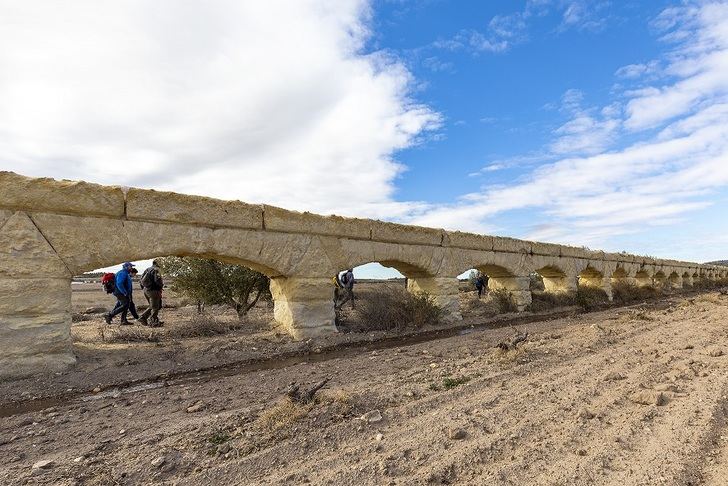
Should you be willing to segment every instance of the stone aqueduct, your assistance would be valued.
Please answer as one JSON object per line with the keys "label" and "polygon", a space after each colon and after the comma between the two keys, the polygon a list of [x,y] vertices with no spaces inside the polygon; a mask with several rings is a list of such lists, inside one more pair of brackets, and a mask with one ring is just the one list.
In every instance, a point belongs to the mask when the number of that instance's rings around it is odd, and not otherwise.
{"label": "stone aqueduct", "polygon": [[62,369],[75,363],[70,337],[72,276],[118,263],[168,255],[211,257],[248,266],[271,277],[275,319],[297,339],[335,331],[331,277],[343,269],[375,261],[397,269],[408,278],[410,290],[429,292],[452,320],[460,319],[457,275],[475,267],[490,276],[490,286],[509,290],[521,311],[531,302],[529,273],[538,272],[543,278],[547,292],[572,291],[579,285],[598,286],[610,294],[612,282],[623,281],[646,285],[655,281],[674,287],[690,286],[698,278],[716,279],[728,277],[728,268],[625,254],[608,253],[567,246],[388,223],[380,221],[301,213],[274,207],[148,190],[104,186],[81,182],[31,178],[0,171],[0,377],[16,377],[42,371]]}

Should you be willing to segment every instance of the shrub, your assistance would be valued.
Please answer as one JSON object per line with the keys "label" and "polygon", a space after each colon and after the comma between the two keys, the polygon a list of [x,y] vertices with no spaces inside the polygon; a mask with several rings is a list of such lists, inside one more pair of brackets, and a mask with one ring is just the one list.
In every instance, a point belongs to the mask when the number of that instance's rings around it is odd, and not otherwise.
{"label": "shrub", "polygon": [[494,303],[499,314],[515,312],[518,310],[511,294],[507,289],[496,289],[488,292],[487,299]]}
{"label": "shrub", "polygon": [[572,292],[532,292],[532,301],[528,309],[530,312],[541,312],[557,308],[572,306],[576,305],[576,295]]}
{"label": "shrub", "polygon": [[401,330],[407,328],[419,328],[427,324],[437,324],[442,318],[442,309],[436,305],[431,297],[425,293],[415,294],[411,293],[401,288],[390,288],[385,290],[378,289],[361,291],[357,297],[357,305],[355,314],[356,322],[341,322],[342,325],[352,331],[361,332],[376,330]]}
{"label": "shrub", "polygon": [[585,311],[590,311],[602,308],[608,305],[609,301],[607,293],[602,289],[598,287],[586,286],[579,286],[576,295],[576,304],[580,306]]}
{"label": "shrub", "polygon": [[461,376],[456,378],[448,377],[443,378],[443,386],[446,390],[454,388],[465,383],[469,382],[471,378],[467,376]]}
{"label": "shrub", "polygon": [[270,280],[265,275],[243,266],[219,262],[218,260],[190,257],[166,257],[160,259],[163,272],[173,280],[172,290],[179,295],[201,303],[211,305],[220,304],[232,307],[241,318],[261,299],[270,301],[271,297],[269,288]]}
{"label": "shrub", "polygon": [[204,314],[198,314],[193,316],[188,320],[175,327],[169,328],[167,335],[171,338],[180,339],[184,338],[207,337],[224,334],[242,328],[244,324],[240,321],[226,322],[220,321],[211,316]]}
{"label": "shrub", "polygon": [[661,291],[651,286],[638,286],[632,283],[622,282],[618,282],[612,285],[612,289],[613,299],[616,304],[624,305],[647,300],[657,297],[661,294]]}

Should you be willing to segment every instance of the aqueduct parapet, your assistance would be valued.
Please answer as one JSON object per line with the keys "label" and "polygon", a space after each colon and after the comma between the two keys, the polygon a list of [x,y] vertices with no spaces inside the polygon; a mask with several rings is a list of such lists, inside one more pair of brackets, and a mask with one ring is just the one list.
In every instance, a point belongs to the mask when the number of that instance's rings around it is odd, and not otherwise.
{"label": "aqueduct parapet", "polygon": [[612,284],[621,281],[647,285],[658,275],[674,287],[691,285],[699,278],[714,279],[728,275],[727,268],[544,243],[397,224],[373,220],[295,212],[275,207],[149,190],[105,186],[81,182],[31,178],[0,171],[0,341],[4,344],[0,360],[0,377],[16,377],[46,370],[60,370],[76,362],[71,347],[71,280],[74,275],[126,261],[166,255],[211,257],[248,266],[271,277],[275,319],[297,339],[335,332],[331,278],[338,270],[373,261],[394,267],[409,278],[409,290],[429,292],[451,320],[460,319],[457,275],[473,267],[488,273],[493,286],[509,290],[520,311],[531,303],[530,274],[539,272],[548,291],[574,291],[578,285],[598,286],[610,294]]}

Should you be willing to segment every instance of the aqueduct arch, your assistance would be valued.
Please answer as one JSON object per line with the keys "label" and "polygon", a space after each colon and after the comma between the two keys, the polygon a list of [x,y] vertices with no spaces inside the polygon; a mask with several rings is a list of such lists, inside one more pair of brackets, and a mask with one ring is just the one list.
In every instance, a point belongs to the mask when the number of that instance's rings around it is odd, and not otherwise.
{"label": "aqueduct arch", "polygon": [[[27,178],[10,172],[0,172],[0,337],[5,352],[0,355],[0,377],[17,377],[41,371],[61,370],[75,362],[70,339],[71,313],[71,280],[74,275],[122,261],[165,255],[212,257],[248,266],[271,276],[276,318],[297,339],[335,332],[331,277],[340,269],[374,261],[396,268],[409,277],[409,290],[428,292],[453,320],[460,318],[457,277],[464,269],[477,268],[490,276],[492,285],[510,292],[521,311],[531,302],[530,273],[540,272],[549,291],[574,290],[579,275],[584,283],[600,286],[609,293],[613,279],[634,278],[638,283],[651,284],[651,276],[666,267],[680,275],[691,274],[712,278],[725,274],[727,268],[597,251],[582,248],[359,219],[296,212],[274,207],[149,190],[131,189],[72,181]],[[620,267],[631,276],[625,278]]]}

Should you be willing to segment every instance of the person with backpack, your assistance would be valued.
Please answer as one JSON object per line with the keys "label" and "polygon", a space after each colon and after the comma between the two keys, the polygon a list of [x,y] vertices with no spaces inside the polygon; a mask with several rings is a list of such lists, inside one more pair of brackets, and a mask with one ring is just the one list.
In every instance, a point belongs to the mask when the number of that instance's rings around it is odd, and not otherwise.
{"label": "person with backpack", "polygon": [[478,299],[480,299],[485,288],[487,284],[486,284],[484,276],[479,272],[478,272],[477,276],[476,276],[474,284],[476,289],[478,293]]}
{"label": "person with backpack", "polygon": [[[133,292],[130,292],[129,297],[129,312],[134,319],[138,320],[139,318],[138,312],[135,304],[133,300]],[[132,279],[138,274],[138,270],[136,268],[132,268],[129,272],[132,278]],[[117,308],[121,306],[121,304],[117,299],[117,303],[112,311],[112,313],[117,310]],[[106,293],[113,293],[111,291]],[[114,287],[115,289],[115,284]]]}
{"label": "person with backpack", "polygon": [[104,317],[107,324],[111,324],[113,319],[117,314],[121,314],[121,325],[128,325],[132,324],[127,319],[127,315],[131,301],[132,293],[132,286],[131,271],[134,266],[131,262],[124,262],[120,271],[116,273],[114,281],[115,287],[113,293],[117,300],[117,304],[112,311]]}
{"label": "person with backpack", "polygon": [[346,302],[351,301],[352,308],[355,308],[355,301],[354,297],[353,288],[355,283],[355,279],[353,273],[353,269],[349,268],[340,278],[340,281],[343,288],[342,289],[344,293],[344,297],[338,305],[338,308],[335,304],[335,309],[340,310]]}
{"label": "person with backpack", "polygon": [[140,282],[149,306],[138,320],[141,324],[146,326],[157,327],[163,324],[159,319],[158,315],[162,305],[162,290],[164,286],[159,264],[159,260],[154,260],[151,267],[147,268],[143,273]]}

